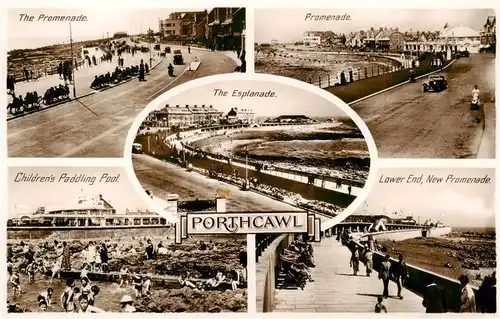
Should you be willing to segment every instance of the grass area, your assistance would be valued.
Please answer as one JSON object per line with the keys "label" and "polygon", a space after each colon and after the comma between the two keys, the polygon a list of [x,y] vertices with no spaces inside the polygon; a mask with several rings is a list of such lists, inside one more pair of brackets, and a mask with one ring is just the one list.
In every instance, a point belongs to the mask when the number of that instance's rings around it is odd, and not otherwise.
{"label": "grass area", "polygon": [[[405,69],[402,70],[382,75],[365,79],[350,83],[344,86],[335,86],[324,89],[343,100],[344,102],[349,103],[392,86],[402,83],[409,80],[409,70]],[[430,61],[423,61],[418,68],[413,69],[417,77],[439,69],[430,65]]]}

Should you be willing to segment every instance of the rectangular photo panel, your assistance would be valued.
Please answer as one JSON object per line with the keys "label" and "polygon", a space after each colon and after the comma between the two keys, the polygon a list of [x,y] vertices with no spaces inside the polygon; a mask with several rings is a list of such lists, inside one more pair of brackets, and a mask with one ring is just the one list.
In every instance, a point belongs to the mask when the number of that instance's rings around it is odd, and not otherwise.
{"label": "rectangular photo panel", "polygon": [[[495,80],[496,18],[494,9],[385,9],[279,8],[275,9],[256,9],[255,14],[255,71],[293,78],[324,89],[350,105],[366,123],[375,139],[380,157],[387,158],[495,158]],[[286,19],[288,23],[275,23],[277,17]]]}
{"label": "rectangular photo panel", "polygon": [[128,179],[124,168],[108,167],[10,167],[8,177],[7,269],[7,301],[9,313],[40,312],[94,313],[101,312],[247,312],[247,236],[207,235],[188,236],[180,242],[175,242],[176,234],[180,229],[175,223],[150,210],[145,200],[146,196],[136,192]]}
{"label": "rectangular photo panel", "polygon": [[8,104],[5,111],[8,124],[8,154],[12,157],[122,157],[126,135],[134,119],[145,106],[161,94],[185,82],[211,75],[246,71],[245,48],[245,32],[246,18],[245,7],[224,7],[189,9],[128,9],[115,7],[95,9],[89,8],[72,9],[62,8],[10,8],[7,13],[7,78]]}
{"label": "rectangular photo panel", "polygon": [[343,221],[322,232],[321,242],[315,242],[306,234],[261,234],[256,236],[256,294],[257,312],[349,312],[384,313],[496,313],[496,235],[494,205],[495,169],[447,168],[385,168],[378,171],[378,181],[367,198],[365,204]]}

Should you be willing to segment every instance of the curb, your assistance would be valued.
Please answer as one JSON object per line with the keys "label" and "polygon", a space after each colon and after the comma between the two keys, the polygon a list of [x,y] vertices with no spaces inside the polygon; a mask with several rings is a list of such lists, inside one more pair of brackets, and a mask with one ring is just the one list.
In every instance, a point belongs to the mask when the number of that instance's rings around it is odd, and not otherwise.
{"label": "curb", "polygon": [[[351,102],[347,103],[350,106],[359,102],[385,92],[393,89],[406,84],[410,83],[409,80],[404,82],[403,82],[387,88],[377,92],[371,94]],[[419,76],[414,79],[417,80],[426,76],[436,73],[441,72],[441,70],[436,70]],[[450,61],[450,63],[443,67],[442,70],[446,69],[453,64],[456,60],[457,59],[454,59]]]}
{"label": "curb", "polygon": [[75,100],[95,94],[98,91],[92,91],[90,92],[82,95],[75,98],[71,98],[66,100],[55,103],[42,108],[41,108],[15,116],[5,119],[8,121],[24,117],[25,116],[44,111],[52,108],[58,106],[62,105]]}
{"label": "curb", "polygon": [[[54,107],[62,105],[69,102],[95,94],[99,92],[102,92],[116,87],[129,82],[138,77],[139,76],[134,76],[129,79],[111,86],[101,89],[92,91],[76,97],[77,98],[70,98],[70,99],[55,103],[45,107],[34,110],[30,112],[26,112],[22,114],[8,118],[7,117],[7,121],[8,121],[24,117],[25,116],[40,112]],[[150,71],[157,67],[163,60],[164,58],[163,56],[158,62],[158,63],[151,67]]]}

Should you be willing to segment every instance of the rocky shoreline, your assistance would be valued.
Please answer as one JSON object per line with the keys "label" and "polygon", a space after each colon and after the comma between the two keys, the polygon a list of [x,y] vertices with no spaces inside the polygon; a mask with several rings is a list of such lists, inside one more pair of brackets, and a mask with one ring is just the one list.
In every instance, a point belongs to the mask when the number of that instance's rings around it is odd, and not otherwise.
{"label": "rocky shoreline", "polygon": [[380,241],[380,244],[386,247],[391,255],[396,256],[399,252],[404,255],[407,263],[453,278],[456,278],[463,273],[470,274],[480,274],[484,277],[482,270],[496,268],[496,250],[495,233],[461,232],[454,231],[449,235],[437,238],[418,238],[395,242],[396,241]]}

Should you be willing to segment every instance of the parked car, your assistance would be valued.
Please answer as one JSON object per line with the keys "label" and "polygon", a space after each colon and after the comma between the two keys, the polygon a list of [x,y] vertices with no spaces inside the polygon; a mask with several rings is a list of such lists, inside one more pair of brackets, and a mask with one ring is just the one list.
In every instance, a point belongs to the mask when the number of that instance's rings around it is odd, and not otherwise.
{"label": "parked car", "polygon": [[426,92],[440,92],[448,88],[447,83],[447,82],[444,76],[442,75],[429,75],[427,83],[423,83],[423,91]]}
{"label": "parked car", "polygon": [[177,65],[179,65],[184,64],[183,57],[181,51],[182,50],[174,50],[174,56],[173,63]]}

